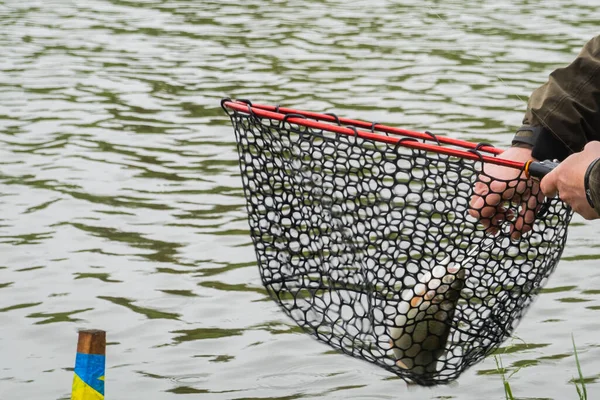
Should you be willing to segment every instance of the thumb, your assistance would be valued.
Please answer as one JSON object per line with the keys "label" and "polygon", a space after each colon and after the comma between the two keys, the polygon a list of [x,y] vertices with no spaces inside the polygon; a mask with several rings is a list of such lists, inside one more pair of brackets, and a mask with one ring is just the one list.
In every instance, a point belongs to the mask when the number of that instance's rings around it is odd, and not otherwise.
{"label": "thumb", "polygon": [[546,197],[551,198],[555,197],[557,190],[557,168],[543,178],[540,183],[540,188]]}

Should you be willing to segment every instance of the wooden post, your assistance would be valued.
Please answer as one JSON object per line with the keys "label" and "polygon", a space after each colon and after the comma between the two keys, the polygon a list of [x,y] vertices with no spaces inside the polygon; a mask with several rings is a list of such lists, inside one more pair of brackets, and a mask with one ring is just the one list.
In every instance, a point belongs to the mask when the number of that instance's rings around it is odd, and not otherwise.
{"label": "wooden post", "polygon": [[99,330],[80,330],[79,333],[73,381],[71,400],[104,400],[104,391],[106,336],[105,331]]}

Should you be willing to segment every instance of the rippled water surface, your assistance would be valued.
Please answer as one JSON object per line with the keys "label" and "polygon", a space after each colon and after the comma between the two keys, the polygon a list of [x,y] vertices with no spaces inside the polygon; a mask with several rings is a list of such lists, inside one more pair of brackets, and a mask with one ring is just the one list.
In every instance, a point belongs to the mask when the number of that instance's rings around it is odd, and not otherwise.
{"label": "rippled water surface", "polygon": [[[107,399],[175,399],[191,393],[193,398],[222,399],[376,398],[383,399],[500,399],[505,396],[493,357],[472,368],[453,385],[428,389],[410,387],[377,367],[336,354],[294,328],[261,288],[247,225],[233,132],[218,102],[226,96],[339,114],[506,146],[523,115],[526,98],[554,69],[569,62],[587,40],[597,34],[600,13],[595,2],[579,0],[525,1],[390,1],[241,1],[4,0],[0,8],[0,399],[69,399],[77,329],[93,327],[108,331]],[[572,378],[577,375],[571,340],[574,334],[591,399],[600,394],[600,312],[600,223],[588,223],[576,217],[561,264],[505,349],[502,361],[510,374],[514,393],[519,398],[576,399]]]}

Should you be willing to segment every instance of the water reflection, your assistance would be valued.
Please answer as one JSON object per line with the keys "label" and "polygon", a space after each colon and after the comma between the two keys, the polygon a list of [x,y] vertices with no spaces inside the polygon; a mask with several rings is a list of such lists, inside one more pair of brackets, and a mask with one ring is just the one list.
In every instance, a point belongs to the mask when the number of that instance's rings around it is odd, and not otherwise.
{"label": "water reflection", "polygon": [[[4,363],[0,362],[0,398],[19,396],[27,399],[68,398],[76,328],[106,328],[110,342],[106,389],[120,399],[170,399],[193,393],[211,399],[250,398],[461,398],[502,397],[503,389],[498,376],[477,373],[496,369],[491,359],[464,376],[456,386],[425,390],[408,388],[396,378],[363,363],[332,353],[301,333],[270,303],[258,277],[246,220],[233,133],[218,101],[227,96],[338,114],[504,145],[521,119],[526,97],[555,67],[568,63],[585,40],[597,33],[598,8],[586,2],[559,0],[542,7],[539,2],[425,1],[318,2],[177,0],[172,2],[108,0],[38,2],[9,0],[0,6],[0,136],[0,347]],[[528,345],[501,354],[510,372],[522,368],[514,377],[520,396],[562,399],[574,394],[569,378],[575,374],[569,335],[575,331],[583,366],[592,383],[598,358],[595,315],[599,282],[594,242],[600,228],[577,219],[560,268],[516,332]]]}

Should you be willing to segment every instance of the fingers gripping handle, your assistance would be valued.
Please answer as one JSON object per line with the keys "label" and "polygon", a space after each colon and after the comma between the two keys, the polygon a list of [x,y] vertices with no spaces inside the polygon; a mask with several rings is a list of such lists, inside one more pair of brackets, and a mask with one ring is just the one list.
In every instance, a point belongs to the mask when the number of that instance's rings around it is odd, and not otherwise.
{"label": "fingers gripping handle", "polygon": [[528,177],[540,180],[549,173],[560,164],[554,161],[548,160],[539,162],[535,161],[529,161],[526,165],[525,169],[527,177]]}

